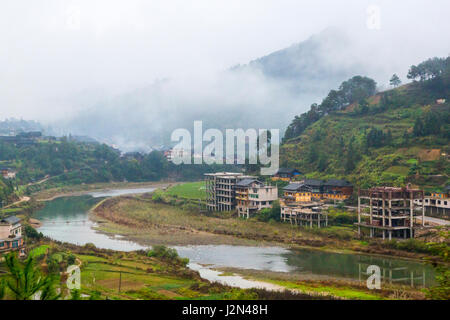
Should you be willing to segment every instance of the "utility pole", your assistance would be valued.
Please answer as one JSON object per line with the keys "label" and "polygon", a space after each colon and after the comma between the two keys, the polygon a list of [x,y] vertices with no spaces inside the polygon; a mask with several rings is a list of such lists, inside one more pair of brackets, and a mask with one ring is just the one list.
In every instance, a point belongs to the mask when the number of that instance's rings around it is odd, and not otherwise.
{"label": "utility pole", "polygon": [[119,281],[119,287],[118,291],[120,294],[121,290],[121,285],[122,277],[122,273],[120,270]]}

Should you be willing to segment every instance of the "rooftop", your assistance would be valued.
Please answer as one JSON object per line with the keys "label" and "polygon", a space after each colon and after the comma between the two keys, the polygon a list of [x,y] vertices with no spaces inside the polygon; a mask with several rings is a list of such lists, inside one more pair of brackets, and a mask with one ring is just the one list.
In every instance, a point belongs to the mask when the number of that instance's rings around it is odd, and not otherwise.
{"label": "rooftop", "polygon": [[305,188],[310,189],[310,187],[309,186],[304,184],[305,183],[290,183],[290,184],[283,188],[283,190],[288,191],[296,191],[302,188]]}
{"label": "rooftop", "polygon": [[18,223],[22,220],[20,219],[15,216],[9,216],[11,217],[4,218],[0,220],[0,222],[5,223],[7,223],[13,225]]}
{"label": "rooftop", "polygon": [[236,184],[236,187],[245,187],[249,186],[254,183],[262,184],[263,183],[257,180],[258,179],[251,178],[247,178],[240,181]]}
{"label": "rooftop", "polygon": [[323,180],[311,179],[306,179],[302,181],[303,183],[304,184],[308,186],[316,186],[318,187],[324,185],[324,181]]}
{"label": "rooftop", "polygon": [[219,172],[217,173],[206,173],[203,175],[208,176],[222,176],[226,177],[224,176],[230,177],[237,176],[241,176],[244,174],[240,173],[224,172]]}
{"label": "rooftop", "polygon": [[334,179],[330,179],[323,184],[327,186],[342,187],[351,187],[352,185],[349,181],[345,180]]}
{"label": "rooftop", "polygon": [[277,174],[290,174],[296,172],[300,172],[296,169],[290,168],[279,168],[279,171],[278,169]]}

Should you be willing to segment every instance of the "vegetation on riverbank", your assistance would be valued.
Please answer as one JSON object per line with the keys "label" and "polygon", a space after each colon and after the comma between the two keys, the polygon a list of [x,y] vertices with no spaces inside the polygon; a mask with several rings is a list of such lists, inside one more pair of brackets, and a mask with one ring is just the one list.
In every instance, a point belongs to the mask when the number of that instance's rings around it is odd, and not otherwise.
{"label": "vegetation on riverbank", "polygon": [[298,275],[291,273],[285,273],[244,269],[246,270],[231,268],[223,268],[227,273],[231,274],[238,273],[245,278],[251,280],[262,281],[274,284],[290,290],[294,290],[303,293],[313,295],[328,296],[337,299],[364,300],[406,300],[411,299],[418,300],[422,300],[426,298],[425,293],[419,288],[412,288],[408,286],[383,283],[381,290],[371,290],[367,288],[365,280],[360,282],[341,279],[298,279]]}

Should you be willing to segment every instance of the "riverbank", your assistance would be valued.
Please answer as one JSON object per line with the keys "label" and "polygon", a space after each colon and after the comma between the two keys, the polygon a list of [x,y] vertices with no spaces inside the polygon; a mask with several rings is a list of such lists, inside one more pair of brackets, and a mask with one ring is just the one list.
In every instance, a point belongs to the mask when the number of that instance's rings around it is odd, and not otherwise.
{"label": "riverbank", "polygon": [[[332,226],[326,229],[312,230],[277,222],[261,222],[254,219],[239,219],[228,213],[221,215],[201,213],[190,205],[183,207],[153,201],[150,194],[135,196],[124,196],[105,199],[91,210],[91,218],[99,222],[98,230],[102,232],[122,235],[127,239],[147,245],[157,244],[176,245],[227,244],[266,246],[274,245],[288,247],[312,248],[334,252],[345,253],[360,253],[400,257],[408,259],[421,260],[430,256],[426,254],[387,248],[377,241],[370,243],[356,239],[356,231],[351,228]],[[350,233],[350,239],[343,239],[338,236],[344,231]]]}
{"label": "riverbank", "polygon": [[252,281],[260,281],[282,287],[297,292],[315,296],[315,295],[328,296],[338,299],[363,300],[423,300],[426,298],[423,290],[404,285],[396,285],[383,282],[382,289],[378,290],[369,290],[364,279],[360,281],[340,278],[330,279],[315,275],[303,275],[296,273],[275,272],[271,271],[246,269],[228,268],[219,268],[218,270],[228,275],[238,274],[245,279]]}
{"label": "riverbank", "polygon": [[[126,239],[149,245],[153,245],[163,243],[169,245],[204,245],[223,244],[265,246],[274,245],[288,247],[312,247],[317,250],[345,253],[351,253],[360,252],[348,248],[357,244],[340,240],[339,243],[331,244],[332,239],[325,239],[287,224],[266,223],[250,220],[243,220],[232,218],[221,218],[205,216],[179,207],[153,202],[148,194],[139,196],[125,196],[106,199],[96,205],[91,211],[91,215],[102,222],[98,229],[104,232],[123,235]],[[405,285],[383,284],[383,290],[372,291],[367,288],[364,276],[361,282],[337,276],[322,276],[308,272],[279,272],[246,268],[216,267],[208,265],[207,269],[221,271],[223,277],[235,277],[254,282],[264,283],[296,292],[316,296],[326,296],[338,299],[356,299],[369,300],[392,299],[425,299],[425,295],[421,288],[412,288]],[[314,246],[300,246],[298,241],[294,245],[292,239],[297,236],[301,236],[303,243],[313,243]]]}
{"label": "riverbank", "polygon": [[43,190],[37,192],[32,194],[33,198],[38,201],[50,201],[60,197],[77,196],[84,195],[91,192],[99,192],[112,190],[119,189],[128,189],[151,188],[156,188],[165,189],[171,186],[177,185],[182,182],[141,182],[137,183],[129,182],[108,182],[110,183],[105,183],[83,184],[67,186]]}
{"label": "riverbank", "polygon": [[[300,232],[316,238],[324,237],[323,233],[319,234],[287,224],[261,222],[254,219],[247,220],[237,219],[230,213],[210,213],[202,212],[193,207],[196,203],[178,199],[176,206],[156,202],[152,199],[158,194],[141,194],[130,195],[127,189],[114,192],[97,193],[93,196],[71,197],[59,198],[47,203],[37,216],[42,218],[43,225],[42,232],[52,238],[82,245],[91,242],[101,247],[127,251],[145,249],[152,245],[163,243],[176,247],[182,257],[189,257],[192,261],[191,267],[196,264],[204,265],[199,272],[204,272],[208,276],[215,276],[216,268],[227,266],[239,270],[250,269],[280,271],[289,274],[304,275],[306,271],[315,275],[325,273],[331,283],[343,272],[345,276],[353,279],[358,278],[358,265],[363,257],[354,253],[344,246],[338,247],[329,245],[315,246],[315,250],[298,250],[284,249],[279,246],[292,248],[301,245],[292,245],[287,242],[262,240],[249,238],[246,233],[259,234],[262,227],[267,239],[270,234],[282,239],[286,236],[285,231],[280,235],[279,225],[292,232]],[[416,263],[409,264],[393,259],[386,259],[391,263],[417,275],[421,275],[424,268]],[[230,279],[224,275],[211,281],[226,280],[226,284],[246,288],[248,280],[235,276]],[[101,207],[104,214],[112,214],[109,220],[95,215]],[[377,265],[385,265],[384,260],[370,256],[370,261]],[[262,280],[252,280],[252,282],[264,283],[264,287],[281,286]],[[233,228],[242,235],[236,236],[227,232]],[[315,285],[320,294],[322,284],[318,282],[307,286]],[[349,289],[342,288],[348,296],[354,294],[357,300],[358,293],[349,293]],[[283,283],[282,288],[299,284],[295,283]],[[98,221],[96,225],[87,217],[90,209],[90,217]],[[346,252],[352,254],[332,254],[330,252]],[[428,270],[426,279],[434,278]],[[126,195],[110,198],[102,198],[114,196],[121,193]],[[185,244],[203,244],[199,246],[186,246]],[[100,229],[101,233],[95,232],[92,227]],[[206,226],[212,230],[199,229]],[[225,247],[225,243],[233,244]],[[289,235],[294,238],[296,233]],[[341,294],[340,298],[347,298]],[[297,277],[295,281],[301,280]]]}

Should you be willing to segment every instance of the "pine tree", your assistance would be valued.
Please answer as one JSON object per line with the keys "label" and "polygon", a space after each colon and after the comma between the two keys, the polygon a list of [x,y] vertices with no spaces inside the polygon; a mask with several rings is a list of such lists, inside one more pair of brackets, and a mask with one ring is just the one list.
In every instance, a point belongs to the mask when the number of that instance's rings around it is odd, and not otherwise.
{"label": "pine tree", "polygon": [[390,80],[390,85],[395,86],[393,87],[398,87],[401,83],[401,81],[397,74],[394,74]]}

